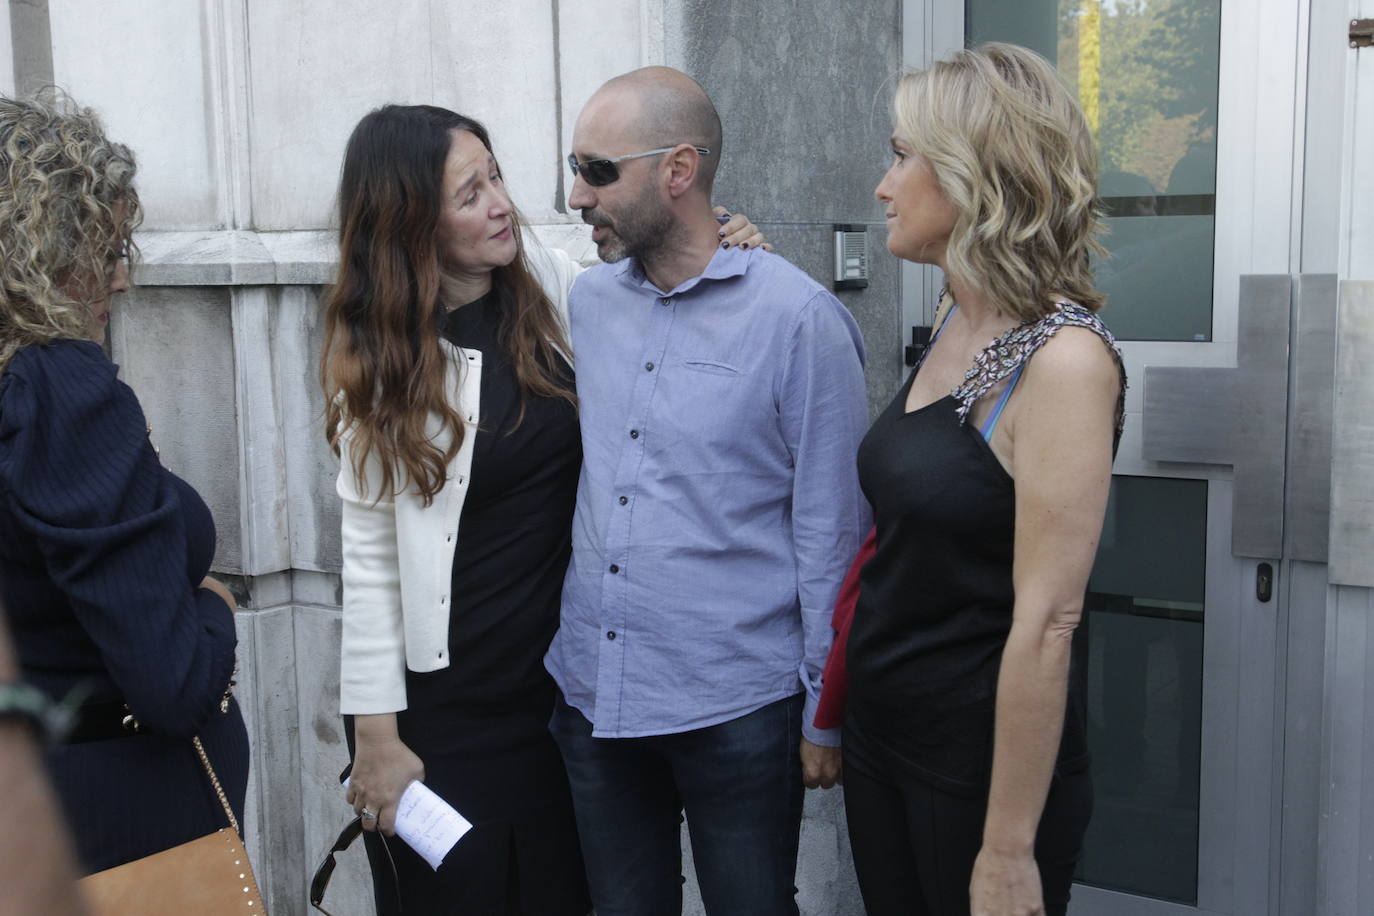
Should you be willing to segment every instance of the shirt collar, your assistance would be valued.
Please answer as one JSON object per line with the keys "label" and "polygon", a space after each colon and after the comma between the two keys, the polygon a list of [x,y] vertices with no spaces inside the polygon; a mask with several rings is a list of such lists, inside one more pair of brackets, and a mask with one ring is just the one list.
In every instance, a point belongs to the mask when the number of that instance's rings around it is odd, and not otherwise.
{"label": "shirt collar", "polygon": [[[704,280],[722,280],[744,275],[753,252],[735,247],[727,249],[718,247],[702,274],[685,281],[665,294],[671,296],[685,294]],[[637,258],[630,257],[615,265],[613,269],[620,280],[632,288],[645,290],[656,296],[662,296],[666,293],[660,290],[647,278]]]}

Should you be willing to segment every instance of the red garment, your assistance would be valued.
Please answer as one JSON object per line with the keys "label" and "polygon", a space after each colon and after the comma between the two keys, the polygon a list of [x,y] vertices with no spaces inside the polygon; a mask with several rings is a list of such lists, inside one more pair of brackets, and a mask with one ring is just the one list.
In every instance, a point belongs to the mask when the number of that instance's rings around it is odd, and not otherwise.
{"label": "red garment", "polygon": [[861,546],[841,586],[832,618],[832,626],[835,636],[822,676],[822,688],[814,723],[819,730],[839,727],[843,721],[848,692],[848,686],[845,656],[847,641],[859,592],[860,570],[876,550],[876,529],[871,529]]}

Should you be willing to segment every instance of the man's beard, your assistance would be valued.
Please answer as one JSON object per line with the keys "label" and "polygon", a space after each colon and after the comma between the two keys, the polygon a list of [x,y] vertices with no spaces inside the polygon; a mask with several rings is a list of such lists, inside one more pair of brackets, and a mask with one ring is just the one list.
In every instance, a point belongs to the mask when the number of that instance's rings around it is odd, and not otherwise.
{"label": "man's beard", "polygon": [[613,220],[594,207],[582,210],[582,220],[592,226],[605,227],[608,232],[598,244],[598,255],[603,262],[613,263],[632,257],[642,260],[650,259],[669,243],[675,224],[672,214],[657,198],[652,186],[646,186],[639,198],[627,205],[624,214]]}

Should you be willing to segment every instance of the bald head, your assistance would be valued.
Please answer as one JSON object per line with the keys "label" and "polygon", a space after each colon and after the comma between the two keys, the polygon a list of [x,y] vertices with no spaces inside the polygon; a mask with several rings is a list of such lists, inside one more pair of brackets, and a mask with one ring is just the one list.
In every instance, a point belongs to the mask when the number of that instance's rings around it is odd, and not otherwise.
{"label": "bald head", "polygon": [[664,147],[685,143],[710,149],[710,154],[700,159],[700,186],[709,194],[720,158],[722,132],[720,119],[712,102],[702,87],[691,77],[673,68],[655,66],[638,69],[611,79],[598,90],[592,100],[618,103],[635,112],[628,126],[645,149]]}

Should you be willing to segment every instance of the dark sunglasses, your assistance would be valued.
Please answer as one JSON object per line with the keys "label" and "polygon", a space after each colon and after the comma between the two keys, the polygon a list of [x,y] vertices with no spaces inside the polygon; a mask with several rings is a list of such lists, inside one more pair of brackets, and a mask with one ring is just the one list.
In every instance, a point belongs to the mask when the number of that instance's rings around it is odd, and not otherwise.
{"label": "dark sunglasses", "polygon": [[[344,851],[362,834],[363,830],[360,817],[355,817],[342,830],[312,878],[309,891],[309,897],[311,905],[326,916],[333,916],[321,905],[336,866],[336,855]],[[394,861],[385,837],[379,831],[378,835],[382,842],[391,870],[392,886],[396,896],[396,910],[399,914],[402,910],[398,876]]]}
{"label": "dark sunglasses", "polygon": [[[664,153],[674,150],[677,146],[673,146],[611,158],[590,159],[579,163],[575,154],[568,154],[567,161],[575,179],[579,174],[590,186],[601,187],[615,182],[620,176],[616,163]],[[710,155],[710,150],[703,147],[693,147],[701,156]]]}

